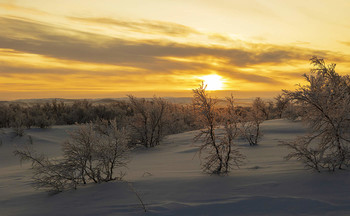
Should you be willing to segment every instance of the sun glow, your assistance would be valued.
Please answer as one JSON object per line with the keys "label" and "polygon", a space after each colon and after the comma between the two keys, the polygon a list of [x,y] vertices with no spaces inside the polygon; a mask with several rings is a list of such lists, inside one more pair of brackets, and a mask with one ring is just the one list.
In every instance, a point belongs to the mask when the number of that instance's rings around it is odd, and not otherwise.
{"label": "sun glow", "polygon": [[202,81],[203,79],[204,85],[208,85],[207,86],[206,90],[222,90],[223,88],[223,81],[221,76],[215,74],[213,75],[208,75],[201,77],[200,77]]}

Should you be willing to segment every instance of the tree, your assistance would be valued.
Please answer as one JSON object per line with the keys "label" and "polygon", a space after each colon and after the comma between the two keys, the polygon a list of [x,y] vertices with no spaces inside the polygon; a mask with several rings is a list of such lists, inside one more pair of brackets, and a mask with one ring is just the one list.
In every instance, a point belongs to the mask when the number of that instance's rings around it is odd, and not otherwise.
{"label": "tree", "polygon": [[276,108],[277,114],[279,118],[282,118],[282,115],[284,111],[287,107],[289,102],[289,98],[282,94],[280,94],[274,98],[276,101]]}
{"label": "tree", "polygon": [[14,119],[10,124],[10,125],[14,132],[16,136],[23,136],[25,132],[25,116],[21,111],[17,111],[14,115]]}
{"label": "tree", "polygon": [[238,148],[234,148],[234,139],[240,134],[239,125],[239,120],[238,111],[234,104],[234,98],[232,94],[231,93],[231,97],[226,97],[226,102],[227,100],[228,104],[226,108],[226,112],[223,119],[224,119],[224,125],[225,131],[224,136],[221,140],[223,149],[224,173],[227,173],[232,167],[232,165],[239,167],[242,163],[245,158],[245,156],[239,152]]}
{"label": "tree", "polygon": [[103,139],[101,139],[99,144],[97,145],[95,150],[97,159],[99,163],[99,168],[103,178],[99,181],[109,181],[117,179],[114,175],[114,169],[117,167],[125,167],[127,164],[129,156],[129,150],[128,146],[129,136],[129,131],[125,128],[118,129],[118,126],[115,119],[109,122],[109,127],[107,127],[105,131],[102,135]]}
{"label": "tree", "polygon": [[143,98],[139,99],[133,96],[129,95],[129,100],[134,113],[133,119],[129,122],[136,135],[134,138],[136,138],[135,142],[143,145],[146,147],[153,147],[159,144],[163,137],[164,117],[167,110],[168,105],[165,99],[154,97],[150,102]]}
{"label": "tree", "polygon": [[87,179],[92,181],[95,183],[99,183],[105,181],[115,180],[114,173],[114,168],[126,166],[128,157],[129,148],[127,147],[129,134],[125,128],[118,129],[116,121],[114,120],[108,122],[108,126],[102,130],[95,130],[95,126],[91,123],[81,126],[71,134],[71,139],[63,144],[63,148],[65,159],[70,163],[75,165],[75,169],[79,171],[79,176],[81,177],[81,181],[85,184],[87,183]]}
{"label": "tree", "polygon": [[71,133],[71,138],[63,144],[63,159],[59,160],[51,160],[46,156],[42,154],[38,154],[32,149],[17,150],[13,153],[21,158],[21,160],[32,162],[32,168],[34,171],[33,178],[36,187],[46,189],[53,192],[58,192],[72,188],[76,189],[78,184],[85,184],[91,182],[97,183],[106,182],[122,178],[124,174],[122,174],[117,178],[114,173],[115,168],[127,166],[129,149],[127,146],[128,140],[128,132],[124,129],[118,129],[116,121],[109,121],[109,127],[105,129],[104,133],[94,130],[94,125],[91,123],[83,125],[78,125],[78,128]]}
{"label": "tree", "polygon": [[65,142],[62,147],[65,159],[74,166],[75,170],[77,170],[82,183],[86,184],[88,180],[92,180],[93,182],[98,183],[100,174],[99,171],[98,166],[96,166],[96,147],[100,141],[100,137],[94,129],[93,125],[90,123],[85,125],[80,126],[70,134],[70,139]]}
{"label": "tree", "polygon": [[326,65],[323,59],[313,57],[310,63],[314,66],[309,75],[304,74],[304,77],[308,84],[303,86],[299,85],[297,89],[293,91],[284,90],[284,94],[295,103],[299,106],[303,108],[302,119],[309,126],[311,130],[310,134],[291,142],[284,142],[285,145],[293,149],[293,152],[288,155],[286,159],[294,158],[304,161],[305,164],[319,171],[324,168],[334,171],[336,168],[341,169],[345,166],[349,166],[350,122],[350,80],[349,76],[342,76],[335,72],[335,64]]}
{"label": "tree", "polygon": [[259,140],[261,139],[262,135],[260,128],[261,123],[267,118],[268,118],[268,114],[265,103],[260,99],[262,98],[257,97],[253,102],[252,106],[246,113],[241,115],[240,118],[240,129],[241,133],[245,139],[249,142],[249,145],[253,146],[258,145]]}
{"label": "tree", "polygon": [[79,182],[79,178],[75,175],[76,171],[72,165],[63,160],[59,161],[55,160],[49,160],[47,156],[40,154],[36,153],[34,150],[27,147],[27,148],[20,150],[15,150],[14,154],[19,157],[21,161],[29,161],[32,163],[33,177],[34,182],[33,186],[38,189],[46,189],[48,192],[57,193],[67,189],[76,189]]}
{"label": "tree", "polygon": [[193,104],[196,109],[200,111],[201,119],[205,127],[196,135],[195,139],[196,141],[200,140],[204,142],[200,147],[200,157],[205,153],[204,162],[202,166],[203,171],[213,174],[223,174],[228,172],[230,168],[231,162],[234,162],[237,166],[241,156],[237,150],[232,148],[233,140],[237,133],[237,128],[235,124],[230,122],[228,118],[225,124],[225,134],[221,141],[216,137],[215,130],[218,126],[217,117],[218,119],[218,113],[216,108],[217,100],[214,99],[208,96],[205,90],[206,86],[202,83],[199,88],[193,90],[194,96],[193,100]]}
{"label": "tree", "polygon": [[256,97],[253,102],[252,107],[253,107],[253,111],[257,113],[257,115],[262,116],[263,116],[265,120],[268,120],[270,116],[271,108],[271,103],[270,102],[268,106],[260,97]]}

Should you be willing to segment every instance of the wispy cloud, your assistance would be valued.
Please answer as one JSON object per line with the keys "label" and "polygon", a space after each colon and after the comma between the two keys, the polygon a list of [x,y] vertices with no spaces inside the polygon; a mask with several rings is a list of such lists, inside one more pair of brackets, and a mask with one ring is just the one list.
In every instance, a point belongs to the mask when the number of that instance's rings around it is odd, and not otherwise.
{"label": "wispy cloud", "polygon": [[[213,39],[230,40],[230,46],[225,46],[187,43],[177,43],[167,40],[130,40],[65,28],[29,20],[12,17],[1,17],[0,22],[0,48],[8,50],[6,54],[0,52],[0,55],[19,55],[25,53],[42,56],[42,62],[48,62],[43,66],[27,65],[19,61],[15,64],[9,60],[0,62],[0,75],[8,84],[11,75],[22,74],[23,83],[26,76],[43,75],[46,82],[51,82],[57,77],[62,78],[62,85],[76,85],[82,89],[90,87],[100,91],[113,88],[116,82],[125,91],[136,85],[147,82],[146,91],[157,87],[164,88],[170,85],[178,85],[179,80],[201,74],[217,73],[228,79],[249,83],[253,83],[280,86],[287,84],[288,77],[295,79],[295,75],[290,71],[285,73],[276,71],[276,67],[297,64],[301,61],[305,62],[313,55],[332,58],[341,61],[345,61],[341,55],[325,50],[316,50],[291,46],[285,46],[269,44],[257,44],[239,41],[240,45],[244,42],[244,46],[231,46],[234,41],[228,37],[219,34],[211,35]],[[75,18],[71,19],[87,22],[100,22],[110,25],[115,25],[142,32],[156,32],[169,35],[182,36],[189,34],[204,34],[188,27],[172,23],[141,21],[127,22],[104,18]],[[97,81],[101,83],[90,84]]]}
{"label": "wispy cloud", "polygon": [[149,34],[163,34],[173,36],[186,36],[190,34],[196,34],[199,32],[194,29],[187,26],[175,23],[151,20],[131,21],[120,19],[116,19],[104,17],[94,17],[96,18],[88,17],[66,17],[73,21],[81,22],[87,24],[108,25],[108,26],[124,28],[130,31]]}
{"label": "wispy cloud", "polygon": [[0,9],[3,9],[9,11],[16,11],[22,13],[26,13],[38,15],[48,15],[48,13],[44,11],[33,8],[20,6],[16,4],[12,3],[0,3]]}
{"label": "wispy cloud", "polygon": [[339,43],[344,44],[342,45],[350,46],[350,41],[339,41]]}
{"label": "wispy cloud", "polygon": [[313,55],[326,56],[330,56],[335,55],[328,51],[313,50],[309,49],[286,46],[279,46],[268,44],[251,44],[247,43],[247,48],[230,48],[215,46],[196,45],[175,43],[167,41],[162,41],[142,40],[132,41],[95,34],[60,28],[55,27],[38,23],[8,18],[0,18],[1,30],[0,47],[17,50],[24,52],[34,53],[59,58],[90,62],[114,64],[132,64],[158,62],[160,57],[170,56],[181,57],[185,57],[207,55],[228,59],[230,64],[237,66],[245,66],[268,63],[275,64],[283,63],[287,60],[304,60]]}

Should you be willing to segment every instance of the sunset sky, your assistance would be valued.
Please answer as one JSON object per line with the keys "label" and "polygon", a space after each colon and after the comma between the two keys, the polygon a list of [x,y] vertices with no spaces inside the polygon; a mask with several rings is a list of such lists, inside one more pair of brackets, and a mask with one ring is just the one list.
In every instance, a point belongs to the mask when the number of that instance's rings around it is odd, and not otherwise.
{"label": "sunset sky", "polygon": [[13,0],[0,0],[0,100],[6,100],[30,98],[90,98],[123,97],[130,93],[140,97],[162,96],[192,96],[191,89],[196,88],[203,80],[216,83],[212,90],[221,89],[215,93],[220,97],[227,95],[231,92],[238,97],[250,97],[255,96],[272,97],[282,89],[293,89],[297,83],[303,82],[301,75],[310,70],[309,59],[314,55],[324,58],[328,62],[337,63],[337,71],[342,74],[350,74],[350,0],[215,0]]}

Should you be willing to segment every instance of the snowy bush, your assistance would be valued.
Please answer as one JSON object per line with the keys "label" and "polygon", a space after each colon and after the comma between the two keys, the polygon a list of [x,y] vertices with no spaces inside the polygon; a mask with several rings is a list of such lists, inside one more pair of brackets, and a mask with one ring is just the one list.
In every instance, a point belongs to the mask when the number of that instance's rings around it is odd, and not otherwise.
{"label": "snowy bush", "polygon": [[216,137],[215,129],[216,130],[218,126],[217,118],[218,120],[218,112],[216,106],[217,102],[218,101],[208,96],[205,90],[206,86],[202,83],[199,88],[193,90],[194,95],[193,102],[195,108],[200,112],[201,116],[201,120],[206,127],[203,129],[196,135],[195,140],[199,140],[204,143],[200,146],[200,156],[204,157],[204,161],[202,165],[203,171],[213,174],[218,174],[218,175],[227,173],[231,167],[232,163],[238,166],[242,157],[238,150],[233,148],[233,141],[237,133],[237,126],[233,120],[229,116],[225,122],[225,135],[221,140]]}
{"label": "snowy bush", "polygon": [[307,123],[311,130],[310,134],[295,141],[284,143],[294,151],[287,156],[287,159],[295,158],[304,162],[307,166],[319,171],[324,168],[334,171],[336,168],[341,169],[345,166],[349,166],[350,122],[350,80],[349,76],[342,76],[335,72],[335,64],[326,65],[323,59],[312,57],[311,62],[314,67],[309,75],[303,74],[308,84],[304,86],[299,85],[298,89],[294,91],[284,91],[284,94],[296,103],[296,104],[304,110],[301,114],[302,120]]}
{"label": "snowy bush", "polygon": [[164,130],[163,130],[165,135],[179,133],[187,131],[194,130],[202,128],[203,125],[201,123],[198,119],[198,110],[194,109],[192,105],[182,105],[169,103],[167,107],[167,112],[165,113],[164,120]]}
{"label": "snowy bush", "polygon": [[14,132],[16,136],[23,136],[25,131],[25,115],[23,113],[19,112],[14,115],[14,119],[10,124],[10,125]]}
{"label": "snowy bush", "polygon": [[34,187],[38,189],[45,189],[51,192],[55,193],[60,192],[67,189],[76,188],[79,182],[79,180],[76,175],[75,176],[76,171],[73,164],[69,164],[64,160],[49,160],[48,157],[43,154],[39,154],[29,148],[19,150],[15,150],[14,154],[19,157],[21,161],[30,161],[32,164]]}
{"label": "snowy bush", "polygon": [[239,117],[240,121],[239,128],[242,136],[248,141],[249,145],[253,146],[258,145],[258,143],[262,136],[262,131],[261,133],[260,127],[261,123],[270,115],[268,115],[269,111],[265,110],[266,106],[263,104],[265,104],[260,98],[256,98],[253,102],[251,109],[244,111],[246,113],[241,113]]}
{"label": "snowy bush", "polygon": [[63,144],[63,159],[59,160],[50,160],[44,155],[35,153],[33,150],[27,148],[23,150],[15,150],[15,155],[19,156],[21,160],[31,161],[34,172],[33,178],[35,182],[35,187],[46,189],[53,192],[59,192],[68,189],[75,188],[80,184],[85,184],[91,182],[97,183],[120,179],[124,176],[123,172],[119,177],[115,177],[115,168],[127,166],[129,149],[127,146],[128,140],[128,132],[124,129],[118,129],[117,125],[115,121],[111,121],[103,133],[94,130],[94,124],[79,125],[77,129],[71,133],[71,138]]}
{"label": "snowy bush", "polygon": [[270,115],[272,111],[273,107],[273,103],[269,102],[268,103],[264,101],[259,97],[256,97],[253,102],[252,106],[253,110],[256,114],[254,115],[259,115],[259,118],[263,118],[261,119],[266,120],[270,119]]}
{"label": "snowy bush", "polygon": [[280,94],[274,98],[276,102],[275,103],[275,111],[276,113],[278,118],[282,118],[283,114],[287,108],[289,104],[289,98],[287,97],[283,94]]}
{"label": "snowy bush", "polygon": [[153,147],[159,144],[163,137],[164,133],[163,134],[164,125],[165,121],[164,120],[165,113],[167,110],[168,103],[164,99],[155,97],[150,101],[143,98],[137,98],[133,96],[129,96],[129,101],[135,115],[129,120],[130,125],[134,132],[132,137],[134,140],[133,142],[137,144],[141,144],[147,147]]}

